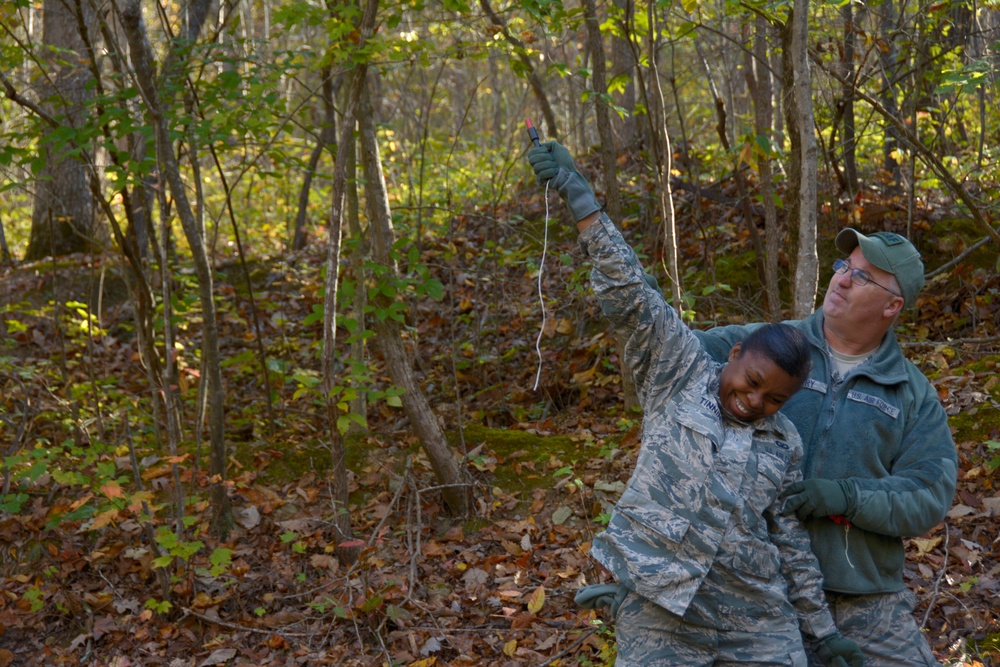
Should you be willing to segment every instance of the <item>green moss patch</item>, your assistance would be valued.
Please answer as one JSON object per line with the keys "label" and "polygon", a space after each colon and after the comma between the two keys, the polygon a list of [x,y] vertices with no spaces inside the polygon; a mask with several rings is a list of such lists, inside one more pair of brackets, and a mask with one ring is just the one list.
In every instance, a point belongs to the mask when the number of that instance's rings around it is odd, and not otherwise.
{"label": "green moss patch", "polygon": [[[484,481],[525,498],[536,488],[549,488],[563,476],[568,475],[580,460],[600,456],[600,445],[596,442],[565,436],[542,435],[536,432],[521,430],[493,429],[477,425],[468,425],[463,430],[470,466],[481,474]],[[457,447],[460,441],[458,433],[451,433],[448,437],[453,447]]]}

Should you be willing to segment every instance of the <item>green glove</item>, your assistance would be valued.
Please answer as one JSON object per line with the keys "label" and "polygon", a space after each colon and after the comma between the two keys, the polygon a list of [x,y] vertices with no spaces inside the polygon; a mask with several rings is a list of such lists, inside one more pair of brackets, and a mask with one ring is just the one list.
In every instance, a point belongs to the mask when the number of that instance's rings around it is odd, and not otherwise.
{"label": "green glove", "polygon": [[543,185],[547,182],[558,191],[562,199],[568,206],[575,222],[578,222],[589,215],[601,209],[589,184],[576,168],[571,155],[567,149],[555,141],[550,141],[530,148],[527,154],[539,184]]}
{"label": "green glove", "polygon": [[845,480],[831,480],[815,478],[792,483],[786,491],[785,511],[793,511],[801,521],[811,517],[825,517],[835,515],[845,515],[849,507],[849,482]]}
{"label": "green glove", "polygon": [[842,636],[838,631],[820,640],[816,647],[815,652],[826,667],[863,667],[865,660],[863,653],[855,642]]}
{"label": "green glove", "polygon": [[577,604],[586,609],[594,609],[604,606],[610,606],[611,619],[616,617],[621,604],[629,592],[627,588],[619,584],[603,584],[601,585],[592,585],[581,588],[575,596],[574,600]]}

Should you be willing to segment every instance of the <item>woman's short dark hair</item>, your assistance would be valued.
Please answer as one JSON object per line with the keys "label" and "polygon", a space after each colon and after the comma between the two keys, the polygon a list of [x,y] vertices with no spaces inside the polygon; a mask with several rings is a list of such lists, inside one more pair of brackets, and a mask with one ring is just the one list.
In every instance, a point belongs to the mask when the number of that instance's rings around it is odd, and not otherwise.
{"label": "woman's short dark hair", "polygon": [[811,370],[810,345],[805,335],[798,328],[782,323],[767,323],[753,330],[742,342],[740,354],[747,352],[755,352],[770,359],[793,378],[806,378]]}

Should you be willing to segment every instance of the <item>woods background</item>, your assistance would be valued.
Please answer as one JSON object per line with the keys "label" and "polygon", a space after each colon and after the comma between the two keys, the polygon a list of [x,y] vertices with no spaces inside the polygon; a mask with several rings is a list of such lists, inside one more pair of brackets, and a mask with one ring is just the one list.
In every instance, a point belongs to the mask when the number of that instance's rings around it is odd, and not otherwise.
{"label": "woods background", "polygon": [[950,417],[962,464],[954,509],[932,534],[908,541],[908,583],[920,601],[917,612],[939,658],[950,665],[996,664],[1000,440],[1000,233],[1000,117],[997,89],[1000,6],[992,1],[700,2],[386,2],[6,0],[0,8],[0,323],[0,545],[0,665],[606,665],[614,659],[613,635],[595,614],[572,605],[573,591],[597,574],[586,550],[632,470],[640,416],[594,304],[563,206],[529,176],[524,118],[569,147],[610,213],[692,326],[803,316],[814,308],[832,271],[833,237],[843,226],[904,233],[924,254],[929,286],[896,328],[903,345],[936,386]]}

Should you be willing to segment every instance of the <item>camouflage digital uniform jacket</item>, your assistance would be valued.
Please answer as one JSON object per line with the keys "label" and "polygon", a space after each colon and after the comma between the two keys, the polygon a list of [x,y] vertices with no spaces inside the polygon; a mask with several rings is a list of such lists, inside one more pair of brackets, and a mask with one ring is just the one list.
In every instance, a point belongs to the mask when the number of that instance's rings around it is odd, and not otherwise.
{"label": "camouflage digital uniform jacket", "polygon": [[747,425],[722,417],[718,399],[720,364],[714,362],[657,289],[647,283],[638,259],[606,214],[580,234],[580,247],[592,262],[591,284],[604,313],[624,340],[624,359],[633,376],[644,413],[642,442],[635,469],[604,531],[593,540],[592,553],[622,584],[680,617],[695,608],[697,622],[725,629],[727,622],[750,622],[755,614],[797,616],[802,631],[813,637],[824,637],[836,630],[826,605],[818,564],[810,548],[808,535],[794,514],[781,514],[780,492],[801,477],[802,442],[788,420],[779,414]]}
{"label": "camouflage digital uniform jacket", "polygon": [[[904,591],[905,546],[902,538],[923,535],[942,521],[952,504],[957,482],[957,454],[946,415],[934,387],[916,366],[905,358],[894,333],[890,329],[873,355],[842,378],[833,376],[834,365],[824,334],[822,309],[803,320],[786,322],[805,333],[812,347],[812,376],[780,411],[794,422],[804,442],[803,476],[846,481],[849,528],[826,517],[808,519],[805,524],[823,573],[826,590],[853,595],[868,595]],[[734,341],[743,340],[756,325],[722,327],[695,334],[714,358],[725,358]]]}

